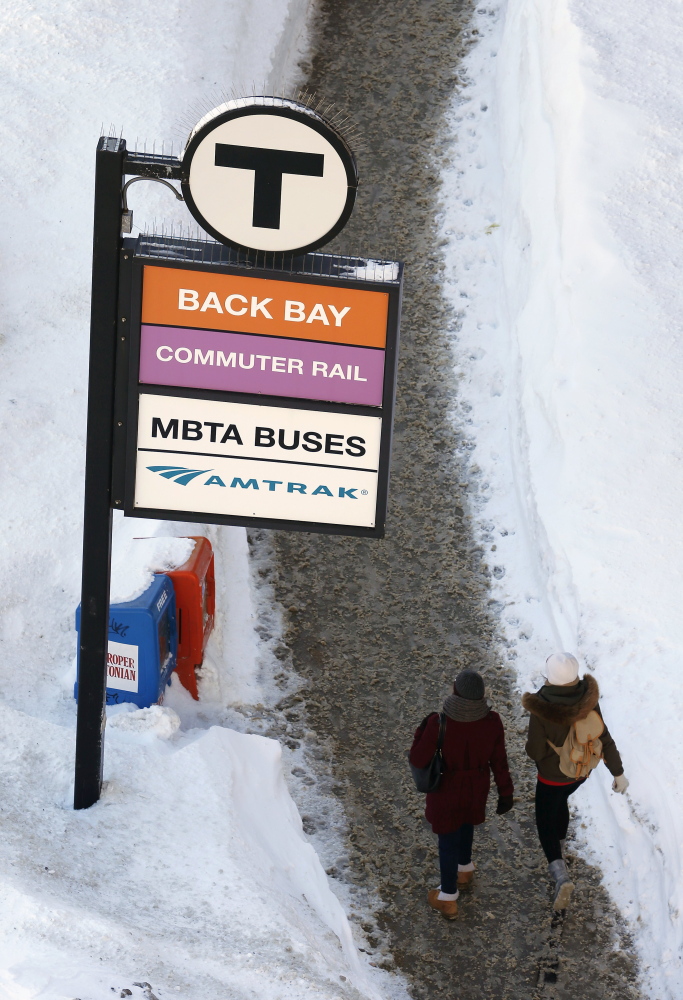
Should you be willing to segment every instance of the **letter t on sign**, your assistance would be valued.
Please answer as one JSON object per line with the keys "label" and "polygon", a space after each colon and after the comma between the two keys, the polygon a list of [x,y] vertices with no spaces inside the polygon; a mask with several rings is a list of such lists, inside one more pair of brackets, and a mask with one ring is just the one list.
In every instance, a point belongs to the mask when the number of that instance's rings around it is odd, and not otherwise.
{"label": "letter t on sign", "polygon": [[302,152],[216,143],[215,150],[215,166],[251,170],[255,172],[252,226],[261,228],[280,229],[280,220],[283,173],[317,177],[323,177],[324,154]]}

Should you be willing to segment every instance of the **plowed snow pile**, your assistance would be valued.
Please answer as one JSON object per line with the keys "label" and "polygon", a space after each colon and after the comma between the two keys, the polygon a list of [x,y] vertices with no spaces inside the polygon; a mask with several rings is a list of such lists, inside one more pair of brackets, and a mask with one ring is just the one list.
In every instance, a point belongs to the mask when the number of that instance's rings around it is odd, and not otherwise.
{"label": "plowed snow pile", "polygon": [[[0,18],[4,214],[0,246],[2,250],[2,492],[0,712],[1,837],[0,842],[0,991],[4,997],[95,1000],[120,995],[197,998],[379,997],[368,976],[384,977],[362,965],[340,905],[309,842],[285,784],[278,742],[210,724],[224,719],[227,705],[268,700],[259,670],[266,654],[254,630],[244,530],[214,530],[221,620],[210,651],[203,705],[196,706],[175,681],[164,706],[142,711],[118,710],[107,726],[104,798],[94,808],[77,814],[72,810],[75,704],[73,699],[74,613],[79,591],[95,145],[103,117],[134,146],[185,137],[177,121],[199,116],[224,89],[280,84],[294,70],[309,0],[204,0],[190,4],[21,0],[4,5]],[[189,542],[134,543],[134,536],[197,534],[201,527],[116,520],[114,599],[123,600],[144,589],[153,569],[183,561]],[[167,191],[141,183],[130,191],[136,222],[152,226],[154,220],[192,222]]]}
{"label": "plowed snow pile", "polygon": [[478,498],[488,565],[522,690],[539,684],[544,658],[555,649],[575,650],[599,680],[604,711],[621,751],[631,786],[625,798],[610,792],[610,776],[602,767],[577,798],[585,850],[602,867],[608,887],[633,928],[651,997],[683,997],[683,855],[683,742],[681,738],[683,635],[681,620],[683,540],[679,522],[683,493],[683,397],[681,393],[683,293],[680,277],[683,223],[681,197],[683,96],[681,50],[683,7],[669,0],[644,8],[633,0],[510,0],[505,4],[480,4],[476,13],[484,37],[468,60],[472,84],[451,115],[460,158],[444,179],[445,229],[453,271],[450,294],[464,321],[457,348],[471,359],[462,371],[464,392],[472,406],[472,460],[480,472]]}

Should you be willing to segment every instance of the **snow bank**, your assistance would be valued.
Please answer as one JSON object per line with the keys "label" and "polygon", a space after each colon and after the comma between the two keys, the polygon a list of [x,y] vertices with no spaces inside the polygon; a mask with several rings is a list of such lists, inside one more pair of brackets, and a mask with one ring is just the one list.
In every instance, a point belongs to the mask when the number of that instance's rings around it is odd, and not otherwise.
{"label": "snow bank", "polygon": [[[73,738],[68,730],[0,706],[0,757],[4,776],[2,860],[4,905],[0,917],[4,996],[102,998],[142,980],[150,983],[159,1000],[178,989],[183,997],[242,998],[359,997],[348,978],[365,981],[346,919],[313,849],[302,834],[301,823],[284,781],[277,742],[220,728],[158,738],[162,708],[116,716],[139,721],[136,728],[107,727],[108,781],[103,797],[93,809],[77,813],[71,808]],[[363,996],[378,996],[369,988]]]}
{"label": "snow bank", "polygon": [[[220,728],[229,719],[240,721],[239,706],[275,700],[273,639],[256,633],[255,598],[244,530],[115,518],[112,599],[127,600],[144,590],[153,571],[182,563],[192,550],[186,534],[208,534],[216,552],[218,621],[204,665],[199,704],[174,679],[164,706],[136,712],[126,705],[108,713],[105,760],[106,791],[99,805],[79,814],[72,811],[75,705],[73,700],[74,612],[79,599],[94,157],[103,118],[134,147],[181,145],[186,133],[179,121],[192,121],[233,89],[274,88],[294,83],[296,56],[305,41],[309,0],[205,0],[184,4],[19,0],[0,12],[3,188],[0,437],[2,443],[0,579],[0,771],[3,781],[0,868],[4,904],[0,916],[0,992],[5,996],[100,1000],[128,987],[134,997],[181,995],[188,1000],[380,996],[358,958],[344,913],[330,887],[287,791],[277,742]],[[157,185],[137,184],[130,192],[137,228],[155,230],[155,219],[186,226],[192,222],[184,207]]]}
{"label": "snow bank", "polygon": [[[4,152],[0,172],[4,196],[4,224],[0,242],[2,257],[2,311],[0,318],[3,393],[0,402],[3,461],[0,495],[4,544],[0,552],[0,637],[4,656],[0,660],[0,695],[16,707],[52,718],[55,710],[54,686],[74,649],[73,614],[79,594],[82,487],[87,378],[95,146],[102,126],[122,132],[130,145],[151,148],[161,140],[175,139],[177,149],[187,135],[181,121],[191,120],[196,106],[212,107],[223,90],[264,84],[274,86],[293,81],[297,49],[305,40],[308,0],[202,0],[189,6],[151,1],[136,9],[120,0],[101,6],[78,0],[55,4],[54,0],[17,0],[0,14],[0,40],[3,52],[0,86],[6,113],[0,126]],[[159,223],[194,224],[186,209],[159,185],[138,183],[130,191],[136,231]],[[114,559],[130,566],[129,536],[160,534],[158,523],[137,520],[133,532],[117,522]]]}
{"label": "snow bank", "polygon": [[626,799],[611,794],[605,769],[582,793],[582,817],[608,887],[634,929],[652,997],[683,997],[683,919],[681,873],[683,743],[680,739],[681,579],[683,540],[677,525],[683,492],[683,415],[678,372],[682,364],[680,259],[683,209],[677,196],[682,172],[680,49],[683,8],[667,1],[646,12],[632,0],[588,4],[580,0],[510,0],[505,4],[480,5],[476,13],[484,37],[470,56],[471,87],[451,115],[459,143],[457,164],[445,173],[445,229],[454,271],[449,294],[464,323],[457,351],[469,359],[462,367],[465,407],[471,407],[474,477],[488,559],[522,689],[538,683],[544,656],[557,647],[575,650],[600,681],[604,712],[620,747],[631,786]]}

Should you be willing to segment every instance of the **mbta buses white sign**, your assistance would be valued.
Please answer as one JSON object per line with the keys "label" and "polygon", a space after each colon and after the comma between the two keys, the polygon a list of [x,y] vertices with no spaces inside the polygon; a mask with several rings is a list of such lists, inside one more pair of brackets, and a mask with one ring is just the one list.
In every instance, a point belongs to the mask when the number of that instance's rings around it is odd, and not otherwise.
{"label": "mbta buses white sign", "polygon": [[142,393],[139,402],[136,479],[134,505],[137,509],[189,511],[200,513],[370,527],[375,527],[382,417]]}

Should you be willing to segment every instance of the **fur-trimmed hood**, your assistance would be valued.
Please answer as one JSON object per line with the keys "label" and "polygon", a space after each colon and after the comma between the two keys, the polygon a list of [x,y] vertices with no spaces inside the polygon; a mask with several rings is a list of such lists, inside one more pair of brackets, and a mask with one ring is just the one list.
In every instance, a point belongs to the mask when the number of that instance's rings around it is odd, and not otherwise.
{"label": "fur-trimmed hood", "polygon": [[585,718],[591,710],[595,709],[599,699],[599,690],[597,682],[591,675],[587,674],[584,678],[586,689],[579,701],[572,705],[565,705],[548,702],[537,693],[525,693],[522,698],[522,705],[527,711],[545,721],[562,726],[569,726],[576,721]]}

